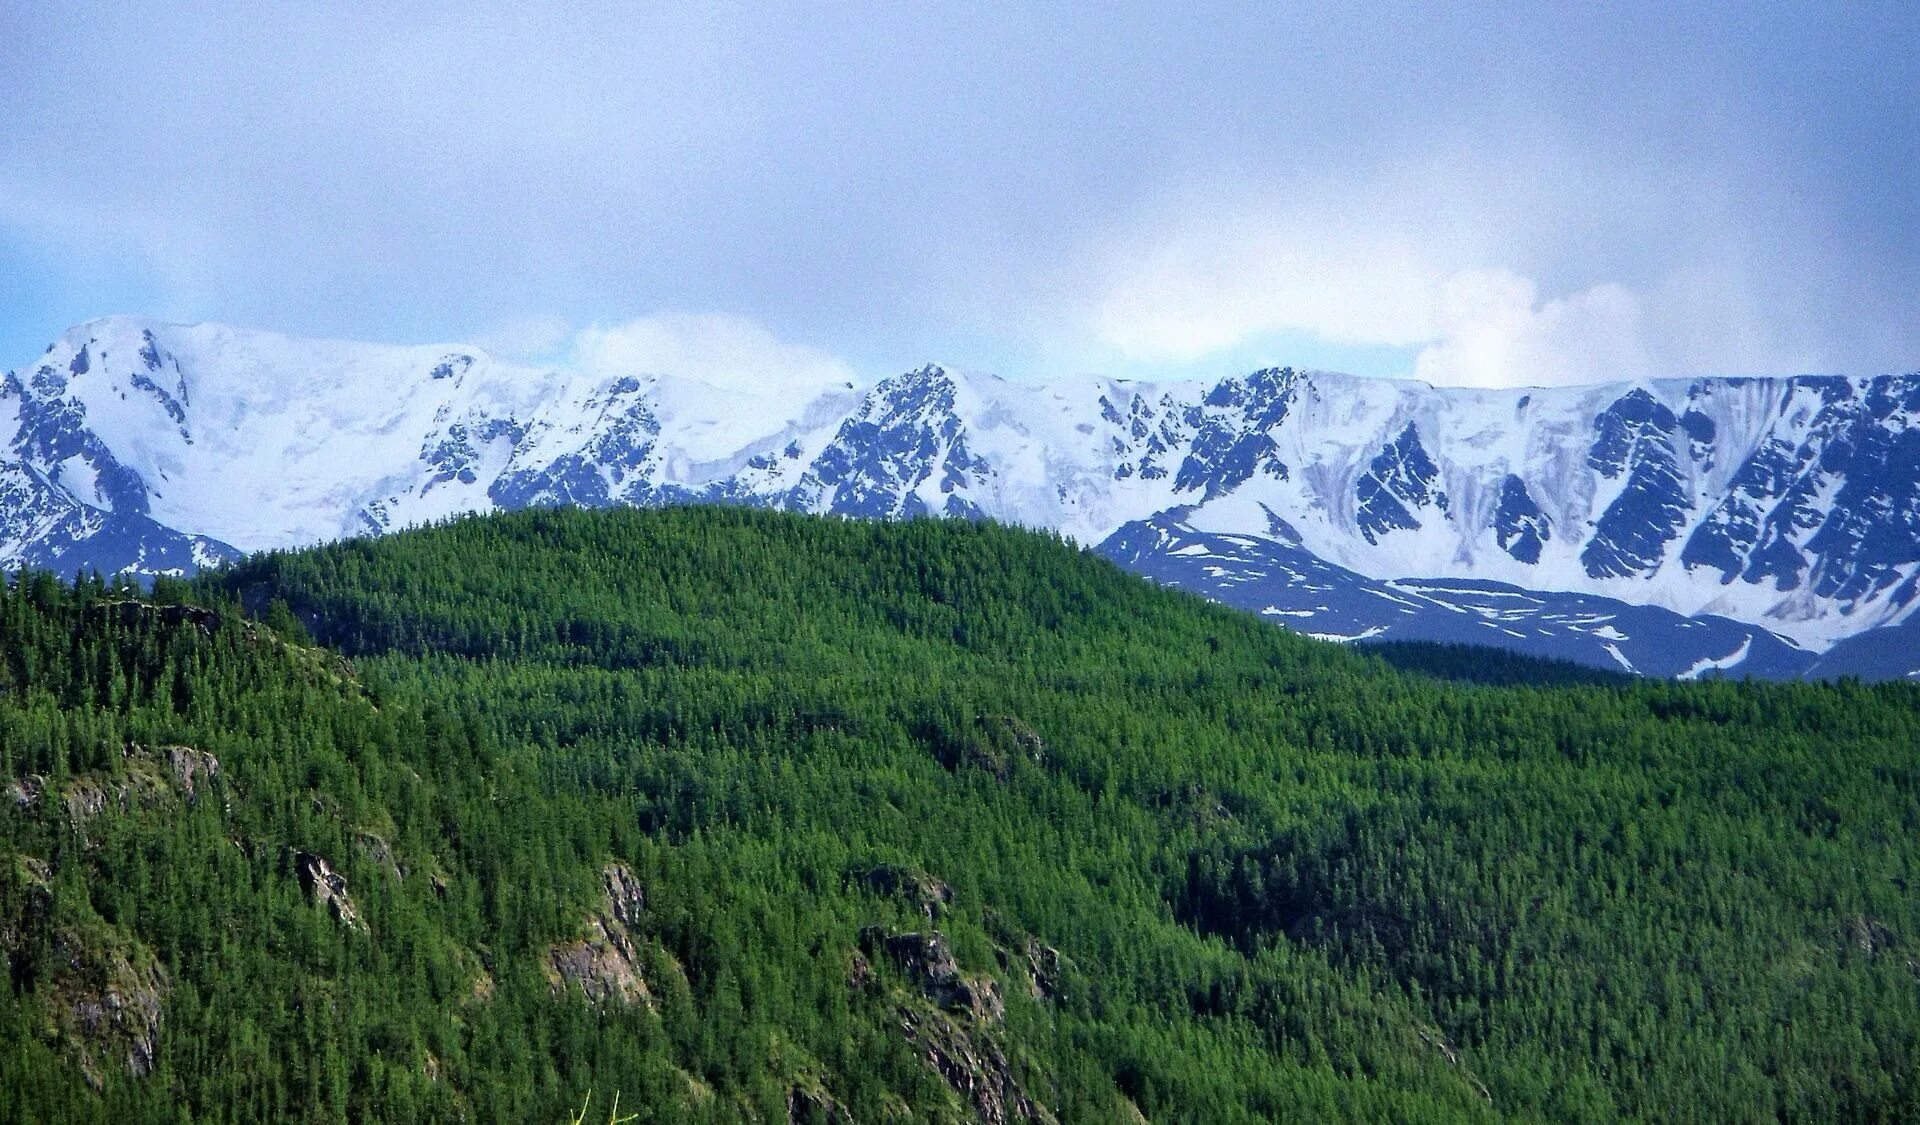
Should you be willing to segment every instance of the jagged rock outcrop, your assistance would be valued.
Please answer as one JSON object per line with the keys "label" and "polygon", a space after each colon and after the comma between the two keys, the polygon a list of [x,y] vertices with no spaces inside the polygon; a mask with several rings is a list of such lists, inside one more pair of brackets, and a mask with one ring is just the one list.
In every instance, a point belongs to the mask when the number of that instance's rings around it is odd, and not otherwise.
{"label": "jagged rock outcrop", "polygon": [[847,983],[850,990],[856,992],[864,991],[874,980],[873,964],[862,951],[856,949],[849,952],[847,975]]}
{"label": "jagged rock outcrop", "polygon": [[165,756],[178,789],[189,802],[197,801],[206,788],[220,777],[220,761],[213,754],[183,745],[172,745],[160,748],[158,752]]}
{"label": "jagged rock outcrop", "polygon": [[934,757],[950,770],[975,769],[984,771],[1003,781],[1011,778],[1022,759],[1044,767],[1048,759],[1045,740],[1029,724],[1013,715],[982,713],[970,716],[921,715],[913,721],[912,728]]}
{"label": "jagged rock outcrop", "polygon": [[0,855],[0,916],[0,949],[4,950],[9,960],[22,956],[33,933],[49,919],[52,901],[51,888],[52,870],[45,860],[29,855]]}
{"label": "jagged rock outcrop", "polygon": [[1030,993],[1035,1000],[1056,1000],[1063,992],[1064,960],[1059,950],[1041,943],[1037,937],[1028,934],[1022,945],[1021,952],[1030,982]]}
{"label": "jagged rock outcrop", "polygon": [[645,896],[641,884],[630,868],[620,862],[610,862],[603,867],[602,874],[603,893],[606,910],[612,919],[626,926],[635,926],[639,923],[645,904]]}
{"label": "jagged rock outcrop", "polygon": [[[51,866],[36,857],[17,856],[0,859],[0,948],[15,988],[31,995],[45,1013],[48,1034],[69,1052],[93,1086],[101,1086],[111,1068],[122,1067],[135,1078],[148,1074],[155,1064],[168,977],[151,951],[126,930],[83,913],[54,922]],[[26,811],[51,798],[81,838],[103,818],[132,816],[200,800],[220,783],[220,764],[215,755],[182,745],[153,747],[128,742],[113,768],[80,773],[55,788],[45,776],[31,775],[8,781],[4,799],[13,810]]]}
{"label": "jagged rock outcrop", "polygon": [[64,931],[55,943],[65,962],[52,987],[63,999],[52,1008],[63,1038],[78,1044],[82,1068],[97,1086],[104,1078],[101,1067],[120,1061],[133,1077],[143,1077],[152,1071],[158,1056],[163,1004],[168,988],[167,976],[146,947],[123,935],[104,948],[93,948],[80,936]]}
{"label": "jagged rock outcrop", "polygon": [[897,1010],[902,1033],[926,1062],[968,1106],[976,1120],[989,1125],[1004,1125],[1015,1122],[1056,1123],[1055,1115],[1033,1097],[1016,1074],[1003,1048],[989,1031],[943,1010],[905,1004]]}
{"label": "jagged rock outcrop", "polygon": [[1440,487],[1440,470],[1422,444],[1416,424],[1411,422],[1372,459],[1356,487],[1355,525],[1369,545],[1377,544],[1382,536],[1396,530],[1416,530],[1424,526],[1417,514],[1431,508],[1442,518],[1448,515],[1449,498]]}
{"label": "jagged rock outcrop", "polygon": [[1011,742],[1015,749],[1036,764],[1044,765],[1047,760],[1047,743],[1038,731],[1018,716],[1006,714],[988,716],[985,720],[987,724],[998,728],[1004,738]]}
{"label": "jagged rock outcrop", "polygon": [[354,834],[354,846],[366,860],[384,869],[397,881],[404,881],[409,871],[385,837],[375,832],[363,830]]}
{"label": "jagged rock outcrop", "polygon": [[849,983],[864,990],[879,982],[866,958],[886,961],[900,973],[906,989],[896,992],[896,1014],[902,1034],[926,1062],[950,1086],[977,1120],[992,1125],[1014,1122],[1054,1122],[1055,1116],[1024,1087],[999,1039],[1005,1009],[1000,982],[988,974],[962,974],[945,935],[938,931],[895,933],[880,927],[862,929]]}
{"label": "jagged rock outcrop", "polygon": [[1531,565],[1538,564],[1543,547],[1552,539],[1552,523],[1532,497],[1524,481],[1519,476],[1509,473],[1503,482],[1493,524],[1497,546],[1520,563]]}
{"label": "jagged rock outcrop", "polygon": [[651,995],[640,968],[638,953],[625,927],[602,915],[593,915],[583,923],[584,935],[571,941],[556,943],[548,948],[544,967],[555,994],[577,987],[587,1001],[596,1005],[616,1004],[627,1005],[650,1003]]}
{"label": "jagged rock outcrop", "polygon": [[577,988],[582,996],[595,1006],[651,1004],[652,996],[641,965],[640,952],[628,927],[639,924],[644,905],[644,892],[631,869],[616,861],[602,868],[602,909],[583,920],[579,938],[550,945],[542,966],[556,995]]}
{"label": "jagged rock outcrop", "polygon": [[948,940],[940,931],[890,933],[879,927],[869,927],[860,934],[860,944],[871,956],[883,956],[892,962],[921,994],[942,1008],[964,1012],[979,1020],[997,1022],[1004,1014],[1004,1001],[998,981],[988,975],[963,975],[953,958]]}
{"label": "jagged rock outcrop", "polygon": [[1844,930],[1849,944],[1871,959],[1898,947],[1899,942],[1892,930],[1881,921],[1862,914],[1855,914],[1845,919]]}
{"label": "jagged rock outcrop", "polygon": [[353,929],[365,929],[358,908],[349,894],[347,881],[319,854],[297,850],[294,854],[295,871],[310,901],[325,908],[338,923]]}
{"label": "jagged rock outcrop", "polygon": [[1420,1041],[1437,1051],[1450,1067],[1455,1068],[1481,1099],[1491,1105],[1493,1100],[1491,1093],[1482,1080],[1466,1066],[1455,1047],[1438,1028],[1417,1026],[1413,1029]]}
{"label": "jagged rock outcrop", "polygon": [[1694,503],[1679,445],[1683,434],[1678,416],[1644,389],[1635,389],[1611,405],[1595,422],[1596,438],[1589,453],[1588,465],[1608,481],[1626,478],[1618,494],[1602,513],[1580,558],[1589,576],[1596,578],[1647,576],[1659,570],[1671,542],[1681,534]]}
{"label": "jagged rock outcrop", "polygon": [[[194,804],[220,780],[220,763],[215,755],[186,746],[150,747],[131,742],[122,749],[119,768],[108,771],[92,771],[72,777],[61,787],[59,798],[67,812],[69,822],[76,830],[84,830],[89,823],[108,813],[128,814],[173,804],[181,800]],[[21,808],[36,803],[45,787],[45,779],[29,777],[10,783],[8,791]]]}

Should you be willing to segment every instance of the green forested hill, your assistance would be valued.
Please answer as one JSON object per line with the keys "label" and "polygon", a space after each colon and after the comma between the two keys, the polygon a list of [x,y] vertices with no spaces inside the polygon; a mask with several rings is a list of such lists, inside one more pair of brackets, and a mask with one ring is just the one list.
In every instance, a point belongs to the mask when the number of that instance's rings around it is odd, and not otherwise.
{"label": "green forested hill", "polygon": [[1441,675],[1412,673],[1147,584],[1046,536],[957,522],[852,523],[729,509],[520,513],[272,557],[149,596],[27,575],[0,600],[0,914],[11,987],[0,988],[0,1120],[567,1120],[589,1094],[645,1121],[1743,1120],[1920,1117],[1920,691],[1891,686],[1526,682],[1526,669],[1444,679],[1447,653],[1398,654]]}

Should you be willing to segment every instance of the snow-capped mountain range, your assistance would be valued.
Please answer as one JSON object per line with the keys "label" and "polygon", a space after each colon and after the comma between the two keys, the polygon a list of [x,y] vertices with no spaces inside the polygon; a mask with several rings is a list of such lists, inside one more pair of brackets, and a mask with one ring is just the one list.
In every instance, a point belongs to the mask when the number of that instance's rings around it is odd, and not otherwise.
{"label": "snow-capped mountain range", "polygon": [[473,348],[314,341],[214,325],[181,326],[116,316],[72,328],[0,387],[0,563],[180,572],[260,549],[388,530],[461,512],[561,503],[593,505],[720,501],[867,517],[977,516],[1057,530],[1136,569],[1325,637],[1476,640],[1652,674],[1853,672],[1882,677],[1920,671],[1914,612],[1920,582],[1920,375],[1655,381],[1555,390],[1473,390],[1278,368],[1212,382],[1133,382],[1090,376],[1023,384],[931,366],[866,386],[796,386],[773,371],[755,385],[723,388],[653,374],[603,378],[503,362]]}

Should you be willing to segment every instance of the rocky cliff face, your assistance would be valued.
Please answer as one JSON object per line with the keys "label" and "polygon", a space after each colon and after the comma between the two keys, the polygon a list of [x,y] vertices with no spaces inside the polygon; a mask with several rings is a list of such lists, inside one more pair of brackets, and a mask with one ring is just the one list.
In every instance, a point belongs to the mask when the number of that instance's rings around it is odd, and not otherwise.
{"label": "rocky cliff face", "polygon": [[[1113,549],[1142,520],[1270,547],[1257,575],[1225,553],[1208,562],[1210,582],[1269,580],[1294,552],[1369,582],[1471,581],[1634,608],[1737,622],[1795,651],[1800,672],[1835,643],[1907,620],[1920,589],[1920,377],[1670,380],[1562,390],[1476,391],[1277,368],[1208,383],[1134,383],[1090,377],[1022,385],[930,365],[868,387],[792,387],[770,372],[761,387],[720,389],[644,374],[602,380],[505,364],[469,347],[391,347],[293,339],[214,326],[180,327],[116,317],[74,328],[0,387],[0,563],[166,572],[192,570],[252,550],[385,530],[461,512],[551,504],[743,503],[860,517],[985,517],[1058,530],[1154,574],[1177,567],[1169,558]],[[1639,639],[1671,648],[1682,668],[1765,670],[1715,640],[1704,648],[1676,625]],[[1355,636],[1391,619],[1333,628],[1334,607],[1311,603],[1281,623],[1328,635]],[[1890,642],[1875,675],[1920,671],[1920,656]],[[1524,621],[1504,621],[1480,639],[1497,644],[1535,636]]]}
{"label": "rocky cliff face", "polygon": [[571,994],[575,988],[586,1001],[599,1006],[649,1004],[653,999],[640,964],[640,953],[629,927],[638,926],[644,903],[644,892],[633,872],[623,864],[609,863],[602,869],[602,908],[582,919],[580,937],[549,946],[543,969],[555,994]]}

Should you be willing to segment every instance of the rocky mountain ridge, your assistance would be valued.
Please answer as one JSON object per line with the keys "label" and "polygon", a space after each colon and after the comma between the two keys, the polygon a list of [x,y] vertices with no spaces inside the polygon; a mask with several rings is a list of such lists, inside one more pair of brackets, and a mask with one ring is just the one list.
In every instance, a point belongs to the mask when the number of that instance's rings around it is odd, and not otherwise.
{"label": "rocky mountain ridge", "polygon": [[[1394,635],[1483,641],[1655,674],[1803,674],[1844,641],[1850,669],[1878,676],[1920,671],[1920,653],[1901,643],[1920,585],[1920,376],[1696,379],[1546,390],[1469,390],[1280,368],[1208,382],[1143,383],[1088,376],[1022,384],[930,365],[868,386],[792,387],[777,374],[727,389],[641,372],[609,379],[506,363],[473,348],[308,341],[214,325],[180,326],[117,316],[74,327],[0,385],[0,563],[184,572],[250,552],[392,529],[464,512],[564,503],[592,506],[724,501],[856,517],[977,516],[1057,530],[1138,570],[1241,605],[1284,571],[1303,596],[1316,584],[1402,592],[1247,604],[1288,626],[1341,639]],[[1559,622],[1491,609],[1495,587],[1531,597]],[[1407,581],[1430,585],[1404,605]]]}

